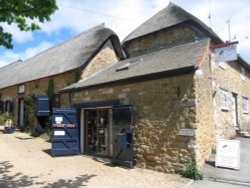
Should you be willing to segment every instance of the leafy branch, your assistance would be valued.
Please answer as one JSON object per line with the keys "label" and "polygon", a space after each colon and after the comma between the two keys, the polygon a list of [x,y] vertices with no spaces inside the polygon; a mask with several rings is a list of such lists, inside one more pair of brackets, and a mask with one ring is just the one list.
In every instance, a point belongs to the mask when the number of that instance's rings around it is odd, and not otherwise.
{"label": "leafy branch", "polygon": [[[58,8],[56,4],[56,0],[0,0],[0,25],[2,21],[2,23],[6,23],[10,25],[14,23],[16,24],[20,31],[32,31],[40,29],[40,26],[33,22],[31,23],[27,23],[27,19],[33,20],[36,19],[41,23],[43,23],[46,21],[50,21],[50,17]],[[12,39],[12,34],[9,33],[5,31],[4,30],[3,26],[0,26],[0,45],[4,46],[5,48],[9,49],[13,48]]]}

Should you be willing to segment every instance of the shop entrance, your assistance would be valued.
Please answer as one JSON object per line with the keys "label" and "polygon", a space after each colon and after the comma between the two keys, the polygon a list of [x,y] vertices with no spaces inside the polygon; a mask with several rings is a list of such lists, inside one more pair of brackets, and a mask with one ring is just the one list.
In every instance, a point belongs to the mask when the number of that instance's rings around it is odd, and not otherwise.
{"label": "shop entrance", "polygon": [[85,137],[84,143],[85,147],[85,152],[91,154],[101,155],[108,156],[112,156],[110,145],[112,144],[110,139],[112,136],[110,118],[110,112],[111,108],[101,108],[99,109],[86,109],[84,110],[85,114],[85,122],[84,124],[85,126],[84,130],[85,134],[84,139]]}

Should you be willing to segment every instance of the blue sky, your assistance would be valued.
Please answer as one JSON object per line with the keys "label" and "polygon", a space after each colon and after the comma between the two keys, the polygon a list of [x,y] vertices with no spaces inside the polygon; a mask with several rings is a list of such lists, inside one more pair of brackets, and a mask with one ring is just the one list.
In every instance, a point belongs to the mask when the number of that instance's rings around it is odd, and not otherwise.
{"label": "blue sky", "polygon": [[[5,29],[13,34],[14,38],[14,49],[10,50],[0,47],[0,67],[16,61],[20,59],[25,60],[32,57],[41,52],[62,42],[71,37],[92,27],[102,23],[116,32],[121,40],[135,28],[159,11],[167,6],[170,0],[56,0],[59,8],[51,18],[51,22],[40,24],[42,28],[41,30],[33,32],[21,32],[13,25],[10,26],[4,23],[0,23]],[[239,41],[239,45],[237,46],[238,52],[244,59],[250,62],[250,13],[249,9],[250,5],[250,0],[242,0],[238,1],[232,0],[172,0],[172,2],[180,6],[201,20],[210,27],[225,41],[229,39],[228,30],[228,24],[225,22],[230,18],[231,28],[230,28],[232,39]],[[211,26],[208,17],[210,11],[211,13]]]}

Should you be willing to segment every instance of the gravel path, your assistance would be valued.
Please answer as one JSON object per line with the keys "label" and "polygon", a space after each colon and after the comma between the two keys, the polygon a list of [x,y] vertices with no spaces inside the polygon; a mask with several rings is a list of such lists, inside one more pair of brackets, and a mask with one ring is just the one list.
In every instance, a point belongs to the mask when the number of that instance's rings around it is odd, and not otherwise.
{"label": "gravel path", "polygon": [[166,174],[138,168],[130,170],[119,167],[113,166],[101,159],[82,155],[65,157],[51,157],[49,153],[50,151],[50,143],[46,142],[40,138],[34,138],[24,133],[4,134],[0,131],[0,188],[9,187],[9,188],[22,187],[54,187],[68,187],[109,188],[133,188],[180,188],[185,187],[192,182],[188,179],[185,179],[177,175]]}

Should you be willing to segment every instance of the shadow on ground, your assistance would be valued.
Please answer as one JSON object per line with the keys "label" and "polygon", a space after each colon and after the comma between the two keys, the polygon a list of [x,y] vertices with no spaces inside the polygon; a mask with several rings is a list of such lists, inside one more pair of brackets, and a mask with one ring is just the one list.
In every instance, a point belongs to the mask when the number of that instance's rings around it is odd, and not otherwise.
{"label": "shadow on ground", "polygon": [[74,187],[87,186],[86,184],[88,183],[90,179],[96,176],[96,175],[91,174],[87,174],[78,176],[71,180],[68,180],[60,179],[51,183],[52,182],[40,182],[38,181],[39,177],[37,176],[27,176],[20,172],[14,174],[11,174],[11,170],[14,166],[8,161],[3,161],[5,162],[0,162],[0,187],[3,188],[11,188],[26,187],[30,186],[30,187],[34,186],[39,187],[39,186],[47,188],[69,187]]}
{"label": "shadow on ground", "polygon": [[215,161],[213,161],[209,160],[211,161],[206,161],[205,163],[213,167],[215,167]]}
{"label": "shadow on ground", "polygon": [[14,136],[18,139],[23,140],[28,140],[33,139],[35,138],[27,137],[26,138],[22,137]]}
{"label": "shadow on ground", "polygon": [[53,157],[51,153],[51,149],[46,149],[41,151],[43,151],[43,152],[52,157]]}

